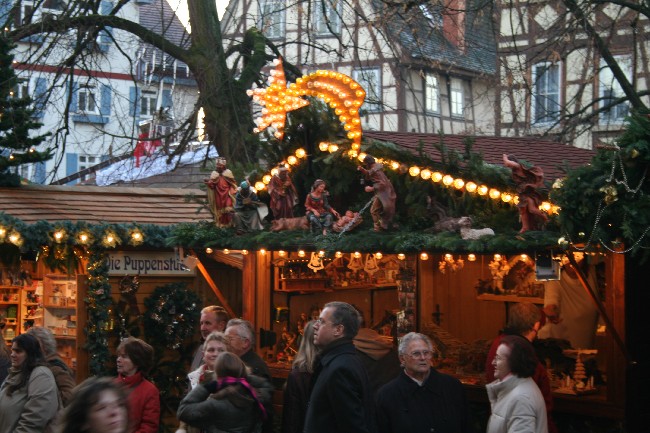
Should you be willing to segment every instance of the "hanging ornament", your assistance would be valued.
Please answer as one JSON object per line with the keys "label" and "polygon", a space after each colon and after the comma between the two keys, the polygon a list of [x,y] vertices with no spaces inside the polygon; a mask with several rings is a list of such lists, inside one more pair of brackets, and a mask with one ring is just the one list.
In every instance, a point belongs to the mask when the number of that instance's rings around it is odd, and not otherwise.
{"label": "hanging ornament", "polygon": [[350,261],[347,267],[351,270],[356,271],[360,270],[364,268],[364,266],[361,259],[361,255],[358,253],[351,253],[350,260]]}
{"label": "hanging ornament", "polygon": [[324,269],[324,267],[322,259],[316,252],[311,252],[310,262],[306,265],[316,273],[320,270]]}
{"label": "hanging ornament", "polygon": [[379,270],[379,268],[376,260],[374,254],[367,254],[365,263],[364,267],[364,271],[370,275],[372,275]]}

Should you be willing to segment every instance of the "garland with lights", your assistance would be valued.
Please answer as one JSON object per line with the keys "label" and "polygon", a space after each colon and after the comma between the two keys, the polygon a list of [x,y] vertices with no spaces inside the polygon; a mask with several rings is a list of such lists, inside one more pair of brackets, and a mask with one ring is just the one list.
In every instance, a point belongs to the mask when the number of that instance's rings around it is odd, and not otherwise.
{"label": "garland with lights", "polygon": [[108,278],[108,263],[105,251],[95,250],[90,253],[88,265],[88,293],[84,300],[87,308],[87,321],[84,331],[87,337],[85,348],[89,356],[89,366],[90,374],[100,376],[109,374],[107,364],[110,355],[108,342],[109,324],[109,310],[112,305],[111,288]]}
{"label": "garland with lights", "polygon": [[[562,209],[559,219],[564,236],[561,240],[561,246],[568,247],[570,243],[585,245],[579,248],[592,249],[601,246],[613,252],[642,252],[647,256],[650,245],[650,183],[648,179],[650,167],[650,119],[646,113],[636,113],[627,119],[626,129],[613,145],[601,146],[589,165],[570,171],[567,177],[555,184],[551,193],[553,199]],[[617,251],[622,244],[625,249]]]}

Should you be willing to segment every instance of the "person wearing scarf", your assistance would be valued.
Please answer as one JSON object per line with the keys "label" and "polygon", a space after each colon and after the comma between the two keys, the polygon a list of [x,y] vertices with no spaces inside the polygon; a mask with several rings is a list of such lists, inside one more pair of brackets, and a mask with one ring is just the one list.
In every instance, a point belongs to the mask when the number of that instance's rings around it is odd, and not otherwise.
{"label": "person wearing scarf", "polygon": [[11,360],[11,366],[7,377],[0,388],[0,433],[41,433],[49,431],[60,406],[57,387],[53,376],[46,364],[38,341],[34,336],[27,334],[22,334],[12,339]]}
{"label": "person wearing scarf", "polygon": [[129,414],[131,433],[157,433],[159,429],[160,417],[160,404],[159,389],[143,376],[151,369],[153,362],[153,348],[145,342],[137,338],[129,337],[121,341],[117,349],[117,366],[118,376],[115,380],[124,386],[125,391],[128,395]]}
{"label": "person wearing scarf", "polygon": [[263,378],[247,374],[246,366],[236,354],[225,352],[219,355],[216,361],[215,372],[219,379],[208,382],[194,388],[181,402],[178,409],[177,416],[180,420],[190,425],[201,428],[207,433],[259,433],[262,427],[262,423],[266,416],[266,411],[264,405],[270,402],[273,390],[271,384]]}

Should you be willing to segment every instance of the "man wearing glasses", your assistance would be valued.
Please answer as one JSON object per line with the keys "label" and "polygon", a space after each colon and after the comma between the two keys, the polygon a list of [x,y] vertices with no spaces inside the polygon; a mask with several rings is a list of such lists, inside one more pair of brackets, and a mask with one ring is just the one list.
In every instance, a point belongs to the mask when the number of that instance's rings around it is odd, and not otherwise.
{"label": "man wearing glasses", "polygon": [[331,302],[326,304],[314,326],[314,344],[322,350],[317,360],[312,381],[313,386],[307,410],[304,433],[376,433],[372,397],[367,374],[358,358],[352,341],[359,329],[360,317],[352,305],[342,302]]}
{"label": "man wearing glasses", "polygon": [[444,432],[465,433],[470,431],[470,423],[468,419],[468,407],[464,391],[460,381],[453,377],[439,372],[430,366],[433,353],[431,340],[425,335],[411,331],[401,339],[398,350],[401,363],[404,369],[399,376],[378,390],[376,408],[378,429],[379,433],[415,433]]}

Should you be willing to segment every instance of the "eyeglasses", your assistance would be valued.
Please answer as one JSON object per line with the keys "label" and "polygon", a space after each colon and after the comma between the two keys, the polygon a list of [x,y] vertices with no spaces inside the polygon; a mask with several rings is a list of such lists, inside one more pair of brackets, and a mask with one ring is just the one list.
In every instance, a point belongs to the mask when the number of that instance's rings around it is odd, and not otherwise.
{"label": "eyeglasses", "polygon": [[338,326],[338,324],[336,324],[333,322],[328,322],[324,319],[323,318],[319,318],[316,320],[316,324],[317,324],[320,326],[327,325],[325,324],[329,323],[333,326]]}
{"label": "eyeglasses", "polygon": [[433,353],[434,352],[426,350],[424,351],[415,351],[407,355],[410,357],[414,359],[424,358],[425,359],[429,359],[432,357]]}

